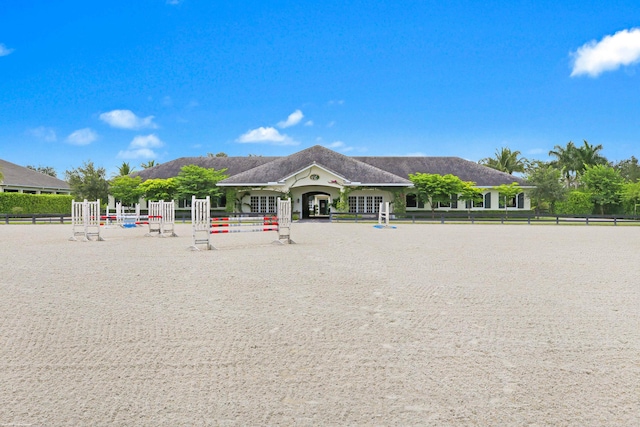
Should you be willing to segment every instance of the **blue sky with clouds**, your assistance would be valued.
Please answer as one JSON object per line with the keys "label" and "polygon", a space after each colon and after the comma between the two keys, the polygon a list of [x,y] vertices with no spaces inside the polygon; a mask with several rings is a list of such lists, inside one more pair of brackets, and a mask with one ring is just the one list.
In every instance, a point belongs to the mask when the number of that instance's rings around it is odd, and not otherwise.
{"label": "blue sky with clouds", "polygon": [[521,151],[525,157],[544,160],[553,146],[585,140],[604,146],[603,154],[612,161],[640,155],[640,8],[637,1],[360,1],[256,1],[150,0],[100,2],[27,0],[0,2],[0,158],[23,165],[54,166],[59,176],[89,160],[113,173],[124,160],[137,167],[148,160],[164,162],[180,157],[222,152],[232,155],[286,155],[319,143],[349,155],[414,155],[457,156],[473,160],[491,156],[501,146]]}

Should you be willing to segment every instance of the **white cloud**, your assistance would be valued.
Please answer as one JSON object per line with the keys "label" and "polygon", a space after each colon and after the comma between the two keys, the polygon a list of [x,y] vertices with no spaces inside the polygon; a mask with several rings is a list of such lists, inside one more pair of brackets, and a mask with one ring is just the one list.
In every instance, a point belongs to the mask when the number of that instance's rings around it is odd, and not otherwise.
{"label": "white cloud", "polygon": [[328,103],[328,105],[342,105],[344,104],[344,100],[330,100]]}
{"label": "white cloud", "polygon": [[301,121],[304,116],[302,112],[298,109],[288,116],[287,120],[286,121],[282,121],[278,123],[278,127],[283,128],[287,128],[296,125]]}
{"label": "white cloud", "polygon": [[288,136],[284,134],[280,134],[278,130],[272,127],[259,127],[259,128],[251,130],[240,136],[236,141],[240,143],[272,143],[275,145],[297,145],[298,143]]}
{"label": "white cloud", "polygon": [[129,146],[131,148],[151,148],[160,147],[164,145],[160,139],[154,134],[143,136],[136,136],[132,141]]}
{"label": "white cloud", "polygon": [[123,159],[153,159],[157,157],[157,155],[152,149],[142,148],[144,149],[131,150],[127,150],[119,151],[117,157]]}
{"label": "white cloud", "polygon": [[153,122],[154,116],[150,116],[143,118],[138,117],[131,110],[115,110],[100,114],[99,118],[106,123],[113,127],[125,129],[135,129],[150,128],[154,129],[158,126]]}
{"label": "white cloud", "polygon": [[306,122],[305,121],[304,126],[305,126],[309,127],[314,125],[314,122],[311,120],[310,120]]}
{"label": "white cloud", "polygon": [[9,55],[10,54],[14,51],[14,49],[10,49],[5,46],[4,44],[0,44],[0,57]]}
{"label": "white cloud", "polygon": [[134,137],[134,138],[129,145],[127,150],[121,150],[116,157],[124,159],[152,159],[158,157],[157,153],[151,149],[161,147],[165,144],[154,134],[143,136],[142,135]]}
{"label": "white cloud", "polygon": [[57,137],[55,131],[51,128],[49,128],[42,126],[35,128],[27,130],[29,134],[39,139],[43,140],[47,142],[53,142],[57,141]]}
{"label": "white cloud", "polygon": [[640,28],[634,28],[630,30],[623,30],[618,32],[613,35],[607,35],[601,41],[597,42],[593,40],[578,48],[576,52],[572,52],[571,55],[574,59],[573,68],[571,75],[572,77],[586,74],[592,77],[596,77],[606,71],[610,71],[615,70],[624,65],[630,65],[640,61]]}
{"label": "white cloud", "polygon": [[98,136],[96,132],[89,128],[84,128],[75,131],[70,134],[67,138],[67,142],[68,142],[74,145],[81,145],[79,146],[87,145],[95,141]]}

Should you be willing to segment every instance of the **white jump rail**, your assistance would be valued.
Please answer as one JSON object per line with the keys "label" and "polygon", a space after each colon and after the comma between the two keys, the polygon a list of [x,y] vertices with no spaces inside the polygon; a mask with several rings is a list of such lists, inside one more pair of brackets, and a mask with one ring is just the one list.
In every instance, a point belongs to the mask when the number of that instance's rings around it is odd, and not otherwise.
{"label": "white jump rail", "polygon": [[200,250],[199,246],[204,245],[207,250],[216,249],[213,245],[211,240],[213,235],[225,233],[256,232],[274,231],[278,232],[278,240],[273,243],[285,244],[294,243],[290,238],[291,218],[291,204],[290,200],[278,200],[276,216],[247,217],[225,217],[211,218],[210,213],[210,198],[200,199],[196,199],[194,195],[192,198],[192,222],[193,244],[190,248],[194,250]]}

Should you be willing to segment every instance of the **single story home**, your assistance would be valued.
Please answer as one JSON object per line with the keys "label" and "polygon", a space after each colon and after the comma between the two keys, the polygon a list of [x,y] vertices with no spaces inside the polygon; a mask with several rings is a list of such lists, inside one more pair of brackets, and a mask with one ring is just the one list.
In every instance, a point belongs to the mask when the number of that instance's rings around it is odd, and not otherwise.
{"label": "single story home", "polygon": [[[408,212],[430,211],[431,207],[417,200],[409,173],[454,174],[464,181],[473,181],[483,192],[483,200],[476,202],[459,202],[454,194],[448,203],[440,203],[433,208],[439,211],[492,210],[504,209],[494,187],[516,182],[526,190],[527,184],[523,179],[456,157],[394,157],[380,156],[352,157],[341,154],[322,146],[317,145],[284,157],[184,157],[135,173],[143,179],[176,177],[183,166],[191,164],[207,168],[226,169],[227,178],[219,182],[218,186],[228,190],[225,196],[212,203],[213,207],[222,209],[232,202],[235,212],[274,213],[277,197],[289,197],[292,201],[292,211],[302,218],[325,217],[338,210],[356,213],[377,213],[381,202],[390,202]],[[530,200],[523,191],[507,203],[507,210],[530,210]],[[190,208],[190,200],[180,200],[178,208]]]}
{"label": "single story home", "polygon": [[65,181],[59,179],[7,161],[0,159],[0,168],[3,178],[0,182],[0,192],[14,192],[34,194],[71,194],[71,190],[69,184]]}

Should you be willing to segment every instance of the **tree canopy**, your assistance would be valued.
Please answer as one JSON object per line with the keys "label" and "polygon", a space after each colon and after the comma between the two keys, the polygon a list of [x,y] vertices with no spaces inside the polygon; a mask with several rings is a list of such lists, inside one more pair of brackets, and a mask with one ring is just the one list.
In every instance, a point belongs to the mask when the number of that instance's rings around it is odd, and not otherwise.
{"label": "tree canopy", "polygon": [[116,200],[120,200],[124,205],[131,206],[138,202],[143,193],[142,189],[139,187],[142,182],[142,178],[138,176],[134,177],[128,175],[124,175],[113,178],[110,183],[109,192]]}
{"label": "tree canopy", "polygon": [[74,169],[65,171],[65,176],[68,183],[74,196],[80,199],[94,200],[99,199],[107,202],[109,185],[106,176],[106,170],[102,167],[96,167],[92,161],[85,161],[82,166]]}
{"label": "tree canopy", "polygon": [[175,180],[177,187],[177,193],[178,197],[186,199],[190,198],[194,195],[198,198],[204,198],[207,196],[216,197],[221,195],[221,191],[217,186],[218,182],[228,177],[224,173],[227,169],[217,170],[210,168],[205,168],[194,165],[184,165]]}
{"label": "tree canopy", "polygon": [[152,201],[165,200],[173,200],[177,194],[178,188],[175,178],[169,178],[165,179],[148,179],[140,184],[140,188],[143,196],[148,200]]}
{"label": "tree canopy", "polygon": [[542,206],[547,204],[551,212],[554,212],[556,203],[564,199],[567,190],[562,183],[562,176],[561,171],[555,168],[548,163],[539,162],[529,168],[526,177],[527,183],[534,187],[528,191],[530,197],[538,213]]}
{"label": "tree canopy", "polygon": [[599,153],[603,149],[603,145],[595,145],[589,144],[585,139],[582,146],[577,146],[570,140],[565,147],[556,144],[553,150],[549,151],[549,156],[556,158],[550,163],[555,167],[561,170],[565,179],[566,187],[577,186],[577,180],[585,171],[588,166],[604,165],[608,164],[607,159]]}
{"label": "tree canopy", "polygon": [[475,197],[470,190],[464,189],[474,183],[466,183],[458,177],[451,174],[446,175],[422,173],[410,174],[409,177],[413,184],[416,190],[418,198],[431,206],[433,212],[438,202],[448,203],[451,199],[452,195],[458,195],[465,190],[465,197]]}
{"label": "tree canopy", "polygon": [[521,157],[520,151],[513,151],[508,148],[501,148],[500,150],[496,150],[494,158],[485,158],[480,160],[479,163],[488,167],[511,174],[515,172],[524,172],[526,164],[526,160]]}
{"label": "tree canopy", "polygon": [[593,202],[600,208],[600,213],[604,214],[606,209],[610,209],[615,205],[620,203],[622,189],[624,181],[619,172],[611,166],[599,165],[587,166],[580,180],[586,190],[591,194]]}

